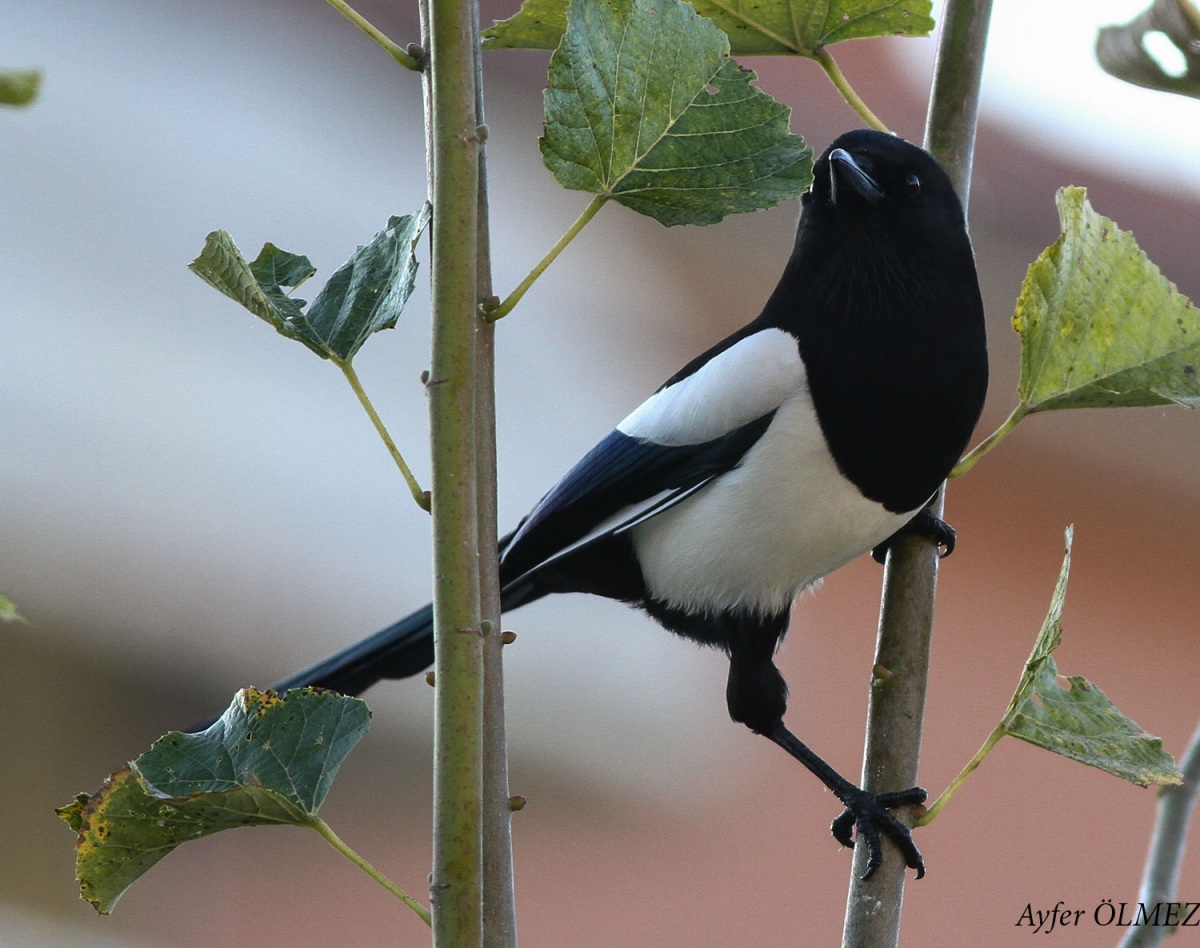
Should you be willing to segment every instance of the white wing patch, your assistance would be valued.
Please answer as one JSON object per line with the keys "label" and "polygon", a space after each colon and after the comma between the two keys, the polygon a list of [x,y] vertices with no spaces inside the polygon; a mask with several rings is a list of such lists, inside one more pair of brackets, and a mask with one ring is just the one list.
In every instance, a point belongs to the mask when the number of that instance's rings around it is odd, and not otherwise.
{"label": "white wing patch", "polygon": [[772,328],[755,333],[717,355],[693,374],[654,394],[616,426],[624,434],[668,446],[683,446],[711,441],[776,409],[786,400],[807,388],[806,375],[795,338],[785,331]]}
{"label": "white wing patch", "polygon": [[770,615],[785,610],[799,592],[890,536],[917,512],[894,514],[866,497],[839,471],[822,434],[809,394],[805,390],[779,407],[769,428],[744,457],[741,464],[654,517],[631,524],[633,541],[648,589],[657,598],[692,613],[718,613],[733,606]]}

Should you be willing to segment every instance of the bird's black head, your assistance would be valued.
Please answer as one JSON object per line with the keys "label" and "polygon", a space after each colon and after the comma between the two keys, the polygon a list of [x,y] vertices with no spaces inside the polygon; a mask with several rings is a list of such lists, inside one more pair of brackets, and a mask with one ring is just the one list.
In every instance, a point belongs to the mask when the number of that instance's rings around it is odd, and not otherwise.
{"label": "bird's black head", "polygon": [[[815,162],[813,187],[802,197],[802,213],[792,258],[781,284],[782,302],[807,300],[803,308],[810,318],[826,318],[834,312],[869,313],[878,321],[895,324],[888,314],[898,308],[907,320],[924,311],[950,316],[978,306],[973,254],[966,229],[962,206],[946,173],[928,152],[889,133],[858,129],[839,136]],[[966,305],[952,297],[973,294],[977,298]],[[798,311],[791,318],[804,318]]]}
{"label": "bird's black head", "polygon": [[865,128],[843,134],[828,147],[815,164],[813,186],[802,200],[806,217],[813,218],[823,227],[843,231],[887,229],[890,233],[939,242],[940,237],[961,235],[964,229],[962,208],[947,174],[928,152],[895,136]]}
{"label": "bird's black head", "polygon": [[986,333],[974,259],[961,205],[947,174],[927,152],[890,134],[861,129],[839,136],[815,163],[813,188],[805,195],[794,251],[780,282],[759,319],[760,324],[782,327],[797,336],[818,418],[838,466],[863,493],[899,513],[924,504],[961,454],[980,413],[987,387]]}

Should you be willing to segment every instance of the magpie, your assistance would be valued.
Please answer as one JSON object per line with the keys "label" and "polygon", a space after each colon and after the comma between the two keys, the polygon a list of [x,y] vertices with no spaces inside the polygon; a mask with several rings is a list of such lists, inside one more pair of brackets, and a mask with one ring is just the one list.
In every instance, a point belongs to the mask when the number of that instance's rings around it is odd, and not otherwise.
{"label": "magpie", "polygon": [[[757,318],[685,365],[584,456],[500,543],[501,602],[505,612],[551,593],[584,592],[637,606],[671,632],[726,652],[730,662],[726,698],[730,716],[783,748],[817,776],[846,808],[830,827],[843,846],[866,841],[869,876],[882,862],[880,832],[893,840],[919,879],[925,873],[922,855],[890,808],[924,801],[921,788],[873,796],[843,777],[791,733],[783,723],[788,689],[772,658],[788,627],[791,605],[800,592],[865,552],[882,556],[889,540],[902,531],[926,534],[950,553],[955,533],[925,507],[964,450],[982,409],[988,375],[983,309],[963,210],[946,173],[927,152],[891,134],[859,129],[840,136],[815,162],[812,188],[804,196],[794,248],[780,281]],[[381,679],[417,675],[433,661],[432,608],[427,607],[277,684],[277,690],[313,685],[356,695]]]}

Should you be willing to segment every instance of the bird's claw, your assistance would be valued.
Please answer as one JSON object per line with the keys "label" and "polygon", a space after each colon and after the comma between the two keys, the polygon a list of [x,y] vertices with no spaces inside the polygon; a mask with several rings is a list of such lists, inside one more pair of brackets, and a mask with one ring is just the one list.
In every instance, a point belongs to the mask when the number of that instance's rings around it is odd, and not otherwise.
{"label": "bird's claw", "polygon": [[872,549],[871,555],[880,565],[885,562],[889,547],[898,536],[911,535],[923,536],[935,542],[939,551],[939,558],[949,557],[954,552],[956,541],[956,532],[952,526],[925,508],[915,516],[899,530],[887,539]]}
{"label": "bird's claw", "polygon": [[857,788],[843,800],[847,808],[831,823],[831,831],[838,843],[853,849],[855,831],[859,840],[866,843],[868,851],[867,867],[861,879],[867,880],[882,863],[881,832],[894,842],[903,856],[907,867],[916,870],[918,880],[925,874],[923,858],[912,839],[911,830],[897,819],[889,810],[894,807],[906,805],[919,805],[927,799],[927,792],[919,786],[906,790],[874,795]]}

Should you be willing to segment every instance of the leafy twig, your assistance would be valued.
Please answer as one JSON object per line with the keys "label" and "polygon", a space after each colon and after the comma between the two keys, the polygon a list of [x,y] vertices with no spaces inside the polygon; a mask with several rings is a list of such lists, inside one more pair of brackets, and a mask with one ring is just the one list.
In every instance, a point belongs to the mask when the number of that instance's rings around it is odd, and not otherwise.
{"label": "leafy twig", "polygon": [[889,130],[884,124],[869,108],[852,87],[826,47],[822,46],[813,51],[811,58],[819,64],[829,79],[848,104],[864,121],[868,126],[887,133]]}
{"label": "leafy twig", "polygon": [[598,195],[594,196],[579,216],[516,288],[494,309],[484,314],[493,321],[508,315],[534,283],[583,229],[595,216],[608,200],[608,195]]}
{"label": "leafy twig", "polygon": [[338,852],[382,886],[407,906],[424,921],[426,925],[431,925],[431,916],[428,909],[400,888],[366,860],[356,851],[347,844],[320,818],[314,818],[309,825]]}
{"label": "leafy twig", "polygon": [[990,753],[996,744],[1005,737],[1007,733],[1002,722],[990,733],[976,753],[932,804],[914,820],[914,826],[923,826],[933,821],[943,808]]}
{"label": "leafy twig", "polygon": [[375,409],[350,361],[339,361],[335,360],[392,457],[407,485],[415,501],[422,509],[429,511],[431,506],[430,495],[423,490],[399,450],[381,418]]}
{"label": "leafy twig", "polygon": [[423,71],[423,63],[389,38],[343,0],[326,0],[329,4],[379,45],[401,65],[412,71]]}
{"label": "leafy twig", "polygon": [[950,472],[949,478],[953,479],[966,474],[973,468],[975,464],[1007,437],[1012,432],[1028,413],[1028,408],[1020,403],[1010,414],[1004,423],[960,460]]}

